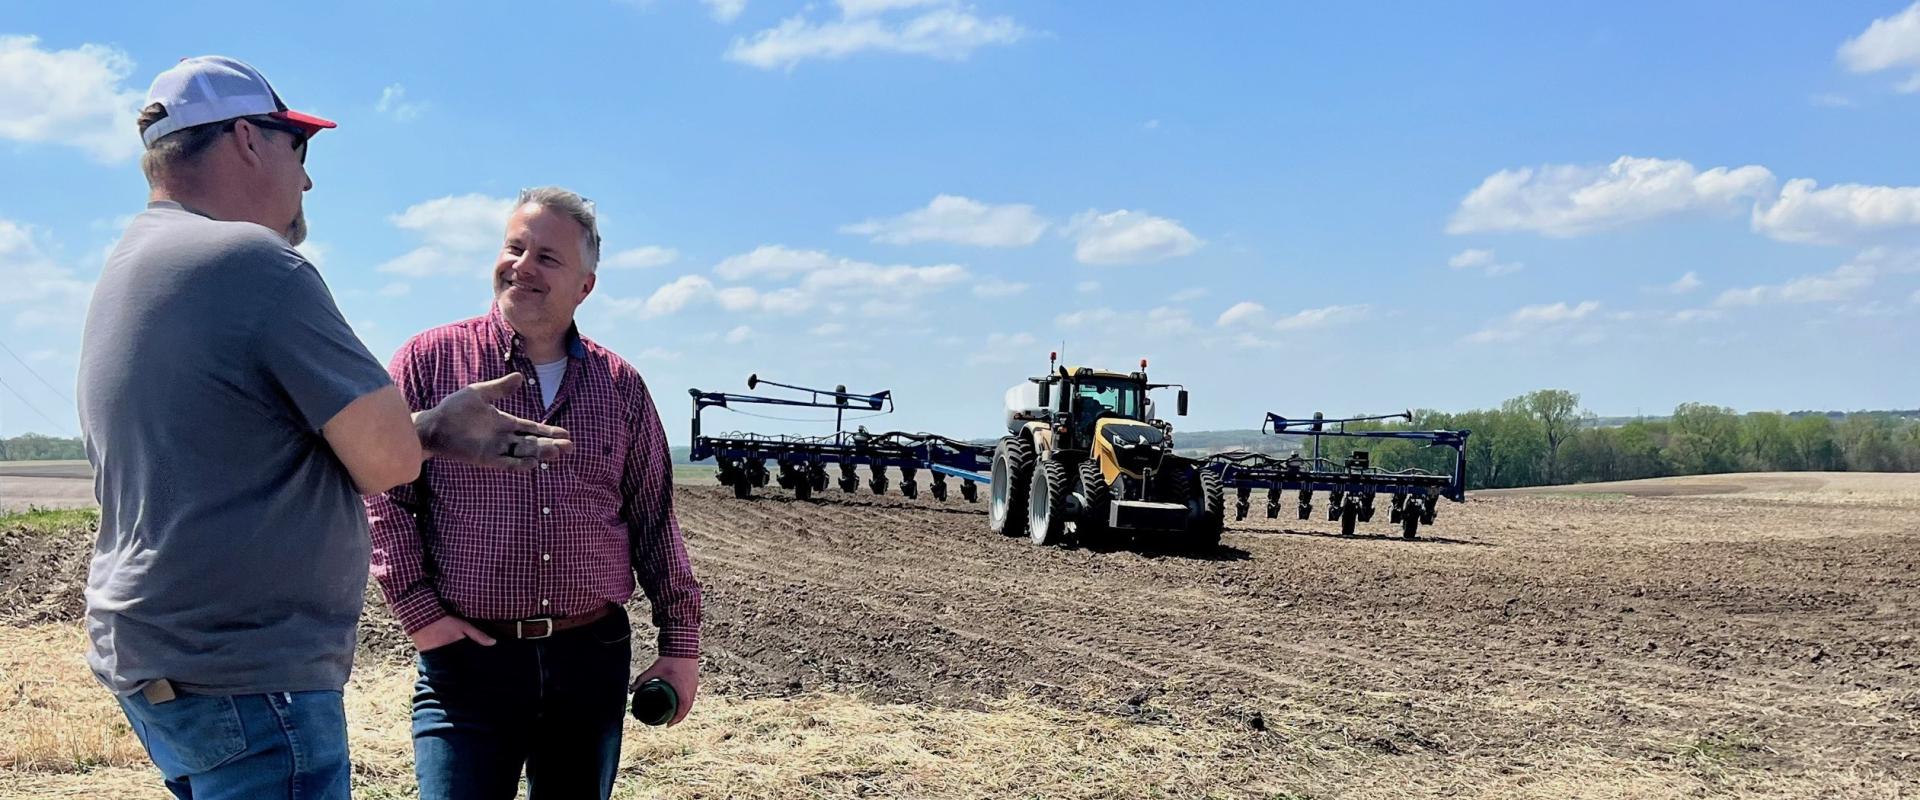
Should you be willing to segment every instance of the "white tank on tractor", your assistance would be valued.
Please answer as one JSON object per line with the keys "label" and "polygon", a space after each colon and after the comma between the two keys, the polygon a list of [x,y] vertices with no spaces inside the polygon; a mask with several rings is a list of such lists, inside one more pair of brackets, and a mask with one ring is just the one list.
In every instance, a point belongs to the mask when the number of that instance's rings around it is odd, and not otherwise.
{"label": "white tank on tractor", "polygon": [[[1004,396],[1004,408],[1006,429],[1010,434],[1019,432],[1027,422],[1044,419],[1044,412],[1049,409],[1039,401],[1040,385],[1031,381],[1024,381],[1007,390]],[[1061,399],[1057,394],[1049,399],[1054,410],[1058,410]]]}

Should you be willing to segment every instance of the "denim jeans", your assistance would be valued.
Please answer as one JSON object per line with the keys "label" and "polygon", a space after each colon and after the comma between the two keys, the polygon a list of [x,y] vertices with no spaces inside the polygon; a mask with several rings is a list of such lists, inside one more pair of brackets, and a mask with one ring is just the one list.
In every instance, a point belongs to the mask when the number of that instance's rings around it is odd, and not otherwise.
{"label": "denim jeans", "polygon": [[179,693],[173,700],[155,704],[139,693],[119,698],[123,711],[173,795],[182,800],[345,800],[350,797],[350,766],[342,693],[338,691],[299,692],[225,696]]}
{"label": "denim jeans", "polygon": [[416,772],[422,800],[505,800],[515,797],[524,766],[530,800],[566,800],[609,797],[617,767],[630,670],[631,630],[624,610],[617,609],[602,620],[539,640],[500,639],[490,647],[465,639],[420,654],[412,717]]}

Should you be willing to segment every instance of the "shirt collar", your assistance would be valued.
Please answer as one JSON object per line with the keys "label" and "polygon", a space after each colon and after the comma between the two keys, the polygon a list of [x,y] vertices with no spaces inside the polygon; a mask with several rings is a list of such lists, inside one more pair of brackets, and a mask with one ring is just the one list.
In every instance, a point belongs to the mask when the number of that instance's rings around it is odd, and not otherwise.
{"label": "shirt collar", "polygon": [[[500,305],[496,302],[491,305],[488,317],[505,360],[510,362],[520,341],[521,337],[506,318]],[[587,352],[575,322],[570,324],[565,336],[566,349],[569,356],[574,359],[586,358]]]}

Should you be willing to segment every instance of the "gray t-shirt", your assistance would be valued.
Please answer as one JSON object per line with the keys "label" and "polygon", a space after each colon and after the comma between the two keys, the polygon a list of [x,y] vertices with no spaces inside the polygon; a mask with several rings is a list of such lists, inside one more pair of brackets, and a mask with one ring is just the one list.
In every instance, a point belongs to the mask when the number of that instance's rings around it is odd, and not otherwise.
{"label": "gray t-shirt", "polygon": [[275,233],[253,223],[216,221],[169,202],[155,202],[133,219],[104,266],[87,315],[79,367],[79,414],[103,516],[86,588],[89,665],[114,692],[127,695],[162,677],[187,691],[222,694],[340,689],[349,677],[368,566],[369,537],[363,505],[349,475],[320,433],[322,425],[353,400],[391,382],[383,367],[350,330],[317,270]]}

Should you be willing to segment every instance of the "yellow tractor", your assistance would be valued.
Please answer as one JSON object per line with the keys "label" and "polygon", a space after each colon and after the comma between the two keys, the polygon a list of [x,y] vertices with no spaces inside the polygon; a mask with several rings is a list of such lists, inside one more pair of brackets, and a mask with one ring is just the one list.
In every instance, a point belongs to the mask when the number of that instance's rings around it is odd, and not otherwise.
{"label": "yellow tractor", "polygon": [[[1049,372],[1009,389],[1004,399],[1008,434],[997,443],[991,463],[990,530],[1009,536],[1026,535],[1034,544],[1108,544],[1136,534],[1172,536],[1172,544],[1207,551],[1217,546],[1223,526],[1224,500],[1220,475],[1199,461],[1174,454],[1172,424],[1158,418],[1149,391],[1176,386],[1149,382],[1144,358],[1137,373],[1056,366],[1057,354],[1050,356]],[[1188,393],[1180,387],[1175,404],[1178,416],[1187,414]]]}

